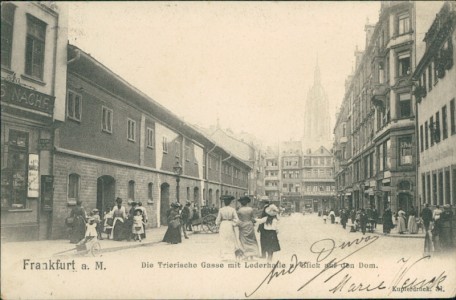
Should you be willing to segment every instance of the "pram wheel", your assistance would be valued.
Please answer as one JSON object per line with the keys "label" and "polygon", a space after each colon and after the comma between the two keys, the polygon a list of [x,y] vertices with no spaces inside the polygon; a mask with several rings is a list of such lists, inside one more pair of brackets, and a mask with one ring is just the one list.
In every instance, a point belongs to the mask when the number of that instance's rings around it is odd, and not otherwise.
{"label": "pram wheel", "polygon": [[92,255],[92,256],[96,256],[100,253],[101,249],[101,246],[99,242],[95,242],[95,244],[94,242],[90,250],[90,251]]}

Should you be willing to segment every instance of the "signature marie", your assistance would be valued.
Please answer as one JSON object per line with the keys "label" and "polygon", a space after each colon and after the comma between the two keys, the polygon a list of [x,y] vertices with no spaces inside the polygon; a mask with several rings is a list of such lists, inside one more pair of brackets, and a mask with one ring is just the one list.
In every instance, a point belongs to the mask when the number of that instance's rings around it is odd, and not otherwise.
{"label": "signature marie", "polygon": [[[446,280],[447,276],[445,270],[436,275],[431,275],[430,271],[427,278],[422,278],[413,273],[413,268],[424,261],[430,259],[430,256],[424,256],[414,260],[403,258],[399,259],[396,263],[401,264],[399,271],[393,277],[387,280],[377,277],[374,282],[356,281],[352,275],[353,270],[346,261],[349,257],[353,257],[356,253],[376,242],[380,236],[365,236],[336,245],[335,241],[331,239],[324,239],[314,242],[310,248],[311,253],[316,254],[315,263],[324,263],[324,267],[301,285],[296,288],[298,292],[303,290],[312,283],[324,284],[330,293],[364,292],[368,292],[385,290],[385,294],[389,289],[389,293],[399,291],[430,291],[434,290],[443,291],[441,284]],[[296,276],[300,271],[307,266],[308,262],[300,261],[297,255],[293,253],[289,266],[277,261],[272,269],[260,283],[253,289],[245,293],[245,297],[250,297],[259,291],[263,287],[273,283],[275,279],[282,277],[287,277]],[[339,253],[343,250],[347,250],[345,253]]]}

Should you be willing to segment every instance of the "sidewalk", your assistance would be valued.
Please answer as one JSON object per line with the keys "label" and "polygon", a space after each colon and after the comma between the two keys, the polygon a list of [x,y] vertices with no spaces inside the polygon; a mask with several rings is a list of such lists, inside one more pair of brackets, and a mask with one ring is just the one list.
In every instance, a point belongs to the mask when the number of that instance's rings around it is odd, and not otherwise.
{"label": "sidewalk", "polygon": [[[424,230],[423,230],[416,234],[412,234],[407,232],[403,234],[399,234],[396,227],[391,230],[389,234],[385,235],[383,232],[383,225],[381,224],[377,224],[376,229],[375,228],[373,232],[366,231],[366,233],[381,235],[386,237],[405,238],[415,238],[424,239],[425,235]],[[347,229],[350,230],[352,223],[348,221],[347,225]]]}
{"label": "sidewalk", "polygon": [[[12,242],[2,243],[2,255],[18,255],[22,257],[36,257],[49,258],[54,256],[59,257],[71,256],[81,254],[76,252],[76,244],[71,244],[68,239],[62,239],[58,240],[47,240],[18,242]],[[117,241],[105,239],[106,235],[103,233],[103,240],[98,240],[101,246],[100,253],[110,252],[139,247],[150,246],[161,242],[168,226],[163,226],[159,228],[150,228],[146,229],[146,239],[143,239],[142,242],[134,241]],[[72,250],[63,253],[59,253],[66,250]],[[191,236],[193,232],[186,232]]]}

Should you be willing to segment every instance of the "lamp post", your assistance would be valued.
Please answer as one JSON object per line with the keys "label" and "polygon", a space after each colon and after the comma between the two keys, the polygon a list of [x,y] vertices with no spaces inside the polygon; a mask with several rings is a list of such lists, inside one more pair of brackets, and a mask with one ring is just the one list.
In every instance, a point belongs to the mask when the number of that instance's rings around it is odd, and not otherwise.
{"label": "lamp post", "polygon": [[176,163],[173,168],[174,173],[177,175],[176,180],[177,185],[176,188],[176,196],[178,204],[180,202],[179,195],[180,188],[179,186],[180,180],[180,176],[182,173],[182,167],[178,159],[176,162]]}

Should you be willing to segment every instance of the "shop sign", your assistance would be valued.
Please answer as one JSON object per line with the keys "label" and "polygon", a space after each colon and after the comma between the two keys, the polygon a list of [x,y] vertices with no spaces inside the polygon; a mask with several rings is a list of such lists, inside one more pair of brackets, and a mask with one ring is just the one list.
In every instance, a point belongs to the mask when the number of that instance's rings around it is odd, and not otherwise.
{"label": "shop sign", "polygon": [[52,115],[54,108],[55,97],[45,94],[36,91],[15,83],[2,79],[1,86],[1,102],[13,104],[19,106],[37,111],[46,113]]}
{"label": "shop sign", "polygon": [[30,198],[35,198],[39,197],[39,158],[38,154],[29,154],[28,171],[28,189],[27,196]]}

